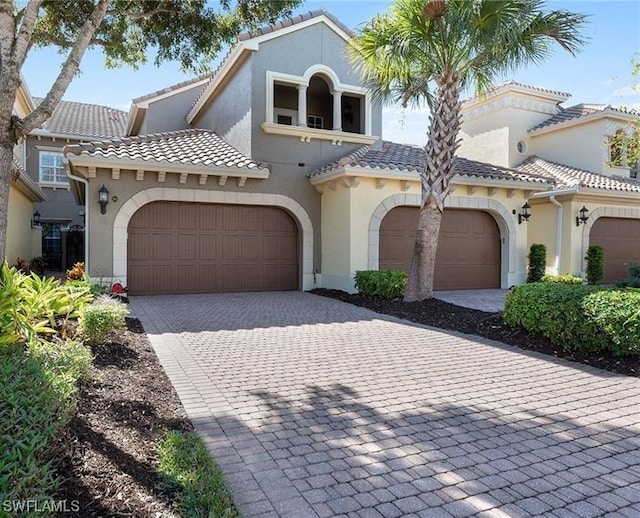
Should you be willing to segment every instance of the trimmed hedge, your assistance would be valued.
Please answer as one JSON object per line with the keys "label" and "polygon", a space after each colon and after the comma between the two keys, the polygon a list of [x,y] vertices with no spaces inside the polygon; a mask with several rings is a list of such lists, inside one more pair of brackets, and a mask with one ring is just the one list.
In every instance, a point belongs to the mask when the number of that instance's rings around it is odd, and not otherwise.
{"label": "trimmed hedge", "polygon": [[603,247],[597,245],[593,245],[588,248],[585,260],[587,261],[586,274],[587,280],[589,284],[596,284],[604,278],[604,251]]}
{"label": "trimmed hedge", "polygon": [[544,282],[564,284],[575,284],[580,285],[585,283],[584,279],[578,276],[575,276],[571,274],[564,274],[556,275],[548,274],[543,277],[542,280]]}
{"label": "trimmed hedge", "polygon": [[539,282],[545,274],[546,264],[546,246],[543,244],[532,244],[530,248],[530,252],[528,256],[529,261],[527,281],[528,283]]}
{"label": "trimmed hedge", "polygon": [[640,354],[640,322],[637,315],[640,304],[640,292],[631,290],[610,290],[599,287],[587,285],[552,283],[532,283],[515,287],[508,293],[503,314],[504,321],[509,325],[522,327],[528,331],[546,336],[555,344],[569,351],[600,352],[608,352],[618,356],[633,354]]}
{"label": "trimmed hedge", "polygon": [[403,271],[391,269],[385,270],[375,270],[357,271],[355,275],[355,286],[358,291],[358,293],[366,297],[380,297],[390,299],[398,298],[402,296],[408,281],[408,275]]}

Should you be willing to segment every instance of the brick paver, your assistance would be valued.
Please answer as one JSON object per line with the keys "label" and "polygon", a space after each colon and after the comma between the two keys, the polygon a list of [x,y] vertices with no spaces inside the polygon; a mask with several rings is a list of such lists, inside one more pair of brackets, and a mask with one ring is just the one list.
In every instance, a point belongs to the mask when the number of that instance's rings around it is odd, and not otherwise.
{"label": "brick paver", "polygon": [[133,297],[132,311],[141,319],[155,349],[199,434],[222,469],[243,516],[463,516],[570,516],[631,515],[640,509],[640,380],[552,358],[478,338],[412,325],[343,303],[303,293],[276,293]]}

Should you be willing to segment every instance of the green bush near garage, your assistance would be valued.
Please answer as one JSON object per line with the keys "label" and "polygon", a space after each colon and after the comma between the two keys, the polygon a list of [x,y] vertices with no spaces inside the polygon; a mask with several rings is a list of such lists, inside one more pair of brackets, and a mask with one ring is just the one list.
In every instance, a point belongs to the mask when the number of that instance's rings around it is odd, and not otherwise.
{"label": "green bush near garage", "polygon": [[358,291],[358,293],[366,297],[379,297],[389,299],[393,299],[401,297],[404,293],[408,280],[406,272],[399,270],[389,269],[383,270],[373,270],[357,271],[355,275],[355,286]]}
{"label": "green bush near garage", "polygon": [[545,336],[555,344],[568,351],[581,351],[591,353],[607,353],[619,356],[640,354],[640,319],[637,312],[640,307],[640,291],[608,289],[589,285],[544,282],[520,285],[514,288],[507,295],[503,317],[504,321],[510,326],[521,327],[531,332]]}

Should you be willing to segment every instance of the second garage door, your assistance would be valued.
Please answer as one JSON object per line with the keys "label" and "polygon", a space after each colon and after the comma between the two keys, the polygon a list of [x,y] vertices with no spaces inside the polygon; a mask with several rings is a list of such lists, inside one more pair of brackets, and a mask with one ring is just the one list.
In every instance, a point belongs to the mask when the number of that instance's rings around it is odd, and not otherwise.
{"label": "second garage door", "polygon": [[[436,261],[434,286],[435,290],[500,288],[500,233],[494,218],[489,214],[479,210],[445,209],[441,226]],[[414,207],[396,207],[387,213],[381,224],[379,240],[380,244],[379,255],[380,269],[395,268],[409,272],[418,222],[418,209]]]}
{"label": "second garage door", "polygon": [[604,282],[614,282],[623,280],[629,277],[627,268],[627,264],[633,262],[640,262],[640,220],[620,218],[600,218],[595,221],[590,232],[590,244],[602,246],[604,250],[605,272]]}
{"label": "second garage door", "polygon": [[286,211],[275,207],[169,202],[154,202],[144,206],[133,215],[128,227],[128,285],[130,294],[191,293],[283,290],[298,290],[298,235],[296,223]]}

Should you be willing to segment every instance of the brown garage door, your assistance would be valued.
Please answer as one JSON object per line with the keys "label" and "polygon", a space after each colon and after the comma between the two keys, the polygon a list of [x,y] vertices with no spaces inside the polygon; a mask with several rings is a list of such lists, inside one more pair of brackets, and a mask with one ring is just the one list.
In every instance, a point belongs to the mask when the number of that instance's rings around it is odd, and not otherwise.
{"label": "brown garage door", "polygon": [[605,282],[613,282],[623,280],[629,277],[626,263],[635,262],[640,262],[640,220],[619,218],[598,218],[590,230],[590,244],[604,247],[605,272]]}
{"label": "brown garage door", "polygon": [[247,291],[292,290],[298,289],[298,246],[297,225],[288,213],[281,209],[272,207],[168,202],[154,202],[144,206],[133,215],[128,228],[128,285],[130,294],[192,293]]}
{"label": "brown garage door", "polygon": [[[477,210],[447,209],[444,213],[440,232],[435,271],[434,290],[500,288],[500,235],[496,222],[490,214]],[[418,222],[418,209],[414,207],[397,207],[388,212],[380,226],[380,269],[396,268],[409,272]]]}

